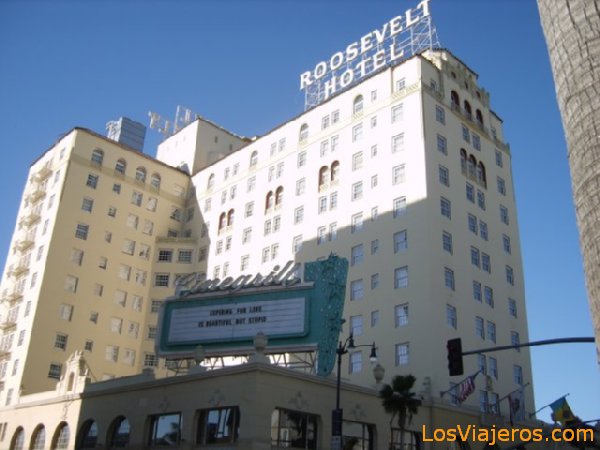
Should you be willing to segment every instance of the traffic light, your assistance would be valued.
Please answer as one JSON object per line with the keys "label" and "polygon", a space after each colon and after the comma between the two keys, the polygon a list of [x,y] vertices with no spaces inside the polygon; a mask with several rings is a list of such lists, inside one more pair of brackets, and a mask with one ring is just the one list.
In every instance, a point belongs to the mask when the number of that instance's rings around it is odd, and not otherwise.
{"label": "traffic light", "polygon": [[456,338],[447,341],[447,347],[448,367],[450,376],[454,376],[463,375],[464,369],[463,370],[462,349],[461,338]]}

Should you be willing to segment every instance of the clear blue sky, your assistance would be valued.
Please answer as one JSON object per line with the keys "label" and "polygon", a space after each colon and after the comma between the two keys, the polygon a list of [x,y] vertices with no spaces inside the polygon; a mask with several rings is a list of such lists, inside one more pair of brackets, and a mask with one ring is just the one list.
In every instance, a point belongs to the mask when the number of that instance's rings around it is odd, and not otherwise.
{"label": "clear blue sky", "polygon": [[[418,0],[252,1],[4,1],[0,2],[0,145],[4,172],[0,180],[4,213],[0,218],[0,259],[6,254],[29,164],[73,126],[82,126],[103,133],[106,121],[125,115],[146,123],[149,109],[172,118],[179,103],[238,134],[260,135],[302,111],[304,98],[299,89],[299,74],[416,4]],[[431,9],[441,43],[480,75],[480,84],[491,93],[492,108],[505,122],[505,134],[513,152],[513,170],[524,264],[530,340],[592,335],[571,192],[565,143],[546,48],[534,0],[431,0]],[[532,349],[536,404],[540,407],[567,393],[574,413],[585,419],[600,418],[600,376],[593,344],[575,344]],[[151,131],[144,150],[153,156],[158,137]],[[539,417],[549,421],[548,408]]]}

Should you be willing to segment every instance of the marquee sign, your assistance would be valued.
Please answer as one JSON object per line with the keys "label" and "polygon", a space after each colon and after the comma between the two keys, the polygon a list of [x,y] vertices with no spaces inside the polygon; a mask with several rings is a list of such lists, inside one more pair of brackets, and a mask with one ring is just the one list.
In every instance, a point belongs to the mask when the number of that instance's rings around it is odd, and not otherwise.
{"label": "marquee sign", "polygon": [[201,344],[208,356],[230,356],[251,353],[253,349],[253,339],[260,331],[269,338],[267,352],[273,353],[318,350],[318,374],[325,376],[331,372],[335,361],[335,350],[340,332],[348,264],[346,259],[331,255],[327,260],[305,263],[302,279],[298,275],[299,264],[290,262],[281,270],[277,265],[269,275],[244,275],[235,279],[209,280],[195,283],[193,274],[180,279],[179,296],[166,300],[161,307],[156,346],[158,355],[172,359],[193,357],[196,347]]}
{"label": "marquee sign", "polygon": [[438,45],[436,32],[431,22],[429,7],[429,0],[422,0],[415,8],[409,9],[402,15],[397,16],[387,22],[379,29],[369,32],[356,41],[348,45],[344,51],[339,51],[334,54],[326,61],[319,62],[312,70],[302,73],[300,77],[300,89],[305,91],[305,110],[315,106],[328,98],[336,92],[358,82],[359,80],[385,66],[391,65],[423,51]]}

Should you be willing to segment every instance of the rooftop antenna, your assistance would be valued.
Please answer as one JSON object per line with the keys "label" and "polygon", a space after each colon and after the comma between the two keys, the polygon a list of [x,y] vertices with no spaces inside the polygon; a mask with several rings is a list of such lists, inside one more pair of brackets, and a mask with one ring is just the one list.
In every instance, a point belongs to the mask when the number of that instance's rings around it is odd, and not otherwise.
{"label": "rooftop antenna", "polygon": [[156,130],[163,135],[163,140],[171,136],[201,116],[195,113],[189,108],[179,105],[177,105],[174,121],[168,120],[159,115],[158,113],[150,111],[148,113],[150,120],[149,128]]}

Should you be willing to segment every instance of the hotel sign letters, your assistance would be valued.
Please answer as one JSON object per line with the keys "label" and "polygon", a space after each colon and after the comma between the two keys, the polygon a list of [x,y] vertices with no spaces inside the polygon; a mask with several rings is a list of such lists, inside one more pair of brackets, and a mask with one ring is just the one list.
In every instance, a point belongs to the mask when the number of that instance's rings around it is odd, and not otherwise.
{"label": "hotel sign letters", "polygon": [[358,80],[386,65],[405,57],[405,46],[397,44],[396,37],[413,27],[424,19],[430,16],[429,5],[429,0],[422,0],[415,8],[406,10],[405,14],[395,17],[381,27],[362,36],[359,40],[348,45],[344,51],[335,52],[327,61],[320,61],[313,70],[302,73],[300,77],[300,90],[314,88],[314,85],[320,85],[320,99],[325,100],[339,89],[343,89]]}

